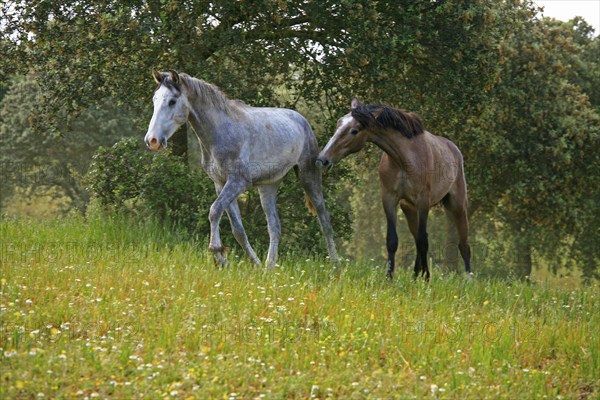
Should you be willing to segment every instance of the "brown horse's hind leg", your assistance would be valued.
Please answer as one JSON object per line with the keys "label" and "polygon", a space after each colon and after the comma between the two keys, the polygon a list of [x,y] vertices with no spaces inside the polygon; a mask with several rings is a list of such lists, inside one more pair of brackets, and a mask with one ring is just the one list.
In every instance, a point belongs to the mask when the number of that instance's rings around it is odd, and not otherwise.
{"label": "brown horse's hind leg", "polygon": [[471,251],[470,246],[468,242],[468,236],[469,228],[466,210],[461,210],[456,219],[456,223],[459,239],[459,250],[463,259],[465,266],[466,273],[470,275],[471,273],[470,263]]}
{"label": "brown horse's hind leg", "polygon": [[465,265],[466,273],[470,275],[471,271],[470,265],[471,249],[468,241],[469,227],[465,202],[460,202],[452,195],[448,194],[443,200],[443,204],[446,209],[448,217],[449,217],[456,227],[458,235],[459,243],[458,245],[460,253]]}
{"label": "brown horse's hind leg", "polygon": [[[401,208],[405,216],[410,231],[416,244],[418,231],[419,221],[418,215],[416,211],[412,208],[408,206],[401,203]],[[420,271],[421,267],[421,259],[418,250],[415,261],[415,276]]]}

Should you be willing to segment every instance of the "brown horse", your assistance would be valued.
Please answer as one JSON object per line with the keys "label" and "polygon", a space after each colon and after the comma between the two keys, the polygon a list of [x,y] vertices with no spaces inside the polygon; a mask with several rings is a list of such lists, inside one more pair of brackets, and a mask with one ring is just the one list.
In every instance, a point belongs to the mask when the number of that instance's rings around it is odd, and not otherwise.
{"label": "brown horse", "polygon": [[354,98],[351,104],[351,112],[339,119],[335,133],[317,159],[317,164],[322,167],[330,168],[338,161],[349,154],[357,152],[362,149],[367,142],[372,142],[384,151],[379,166],[379,172],[383,205],[387,221],[387,225],[388,279],[393,277],[398,240],[396,229],[398,203],[406,217],[410,231],[416,242],[417,254],[414,269],[415,277],[422,273],[427,281],[430,276],[427,261],[428,242],[427,229],[427,221],[430,208],[441,201],[450,220],[455,224],[458,231],[460,253],[464,261],[467,274],[471,279],[470,262],[470,247],[468,243],[467,190],[463,167],[463,158],[457,146],[448,139],[434,135],[424,129],[422,121],[418,115],[382,105],[363,105]]}

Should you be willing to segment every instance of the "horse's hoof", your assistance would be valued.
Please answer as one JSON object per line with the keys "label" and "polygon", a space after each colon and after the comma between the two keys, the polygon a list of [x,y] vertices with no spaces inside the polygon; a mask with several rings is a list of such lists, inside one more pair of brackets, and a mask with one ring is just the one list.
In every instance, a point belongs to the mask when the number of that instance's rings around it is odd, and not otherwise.
{"label": "horse's hoof", "polygon": [[342,260],[335,250],[333,253],[331,251],[327,257],[325,258],[328,259],[330,261],[335,264],[342,262]]}
{"label": "horse's hoof", "polygon": [[467,282],[472,282],[474,278],[474,274],[471,272],[470,272],[466,274]]}
{"label": "horse's hoof", "polygon": [[262,262],[260,260],[256,259],[250,259],[251,263],[255,266],[257,267],[261,267],[262,266]]}
{"label": "horse's hoof", "polygon": [[228,259],[224,257],[223,253],[219,251],[215,251],[213,254],[213,258],[216,265],[220,268],[225,268],[229,267],[229,263],[230,264]]}
{"label": "horse's hoof", "polygon": [[267,270],[272,270],[279,266],[276,262],[269,262],[267,261],[265,265]]}

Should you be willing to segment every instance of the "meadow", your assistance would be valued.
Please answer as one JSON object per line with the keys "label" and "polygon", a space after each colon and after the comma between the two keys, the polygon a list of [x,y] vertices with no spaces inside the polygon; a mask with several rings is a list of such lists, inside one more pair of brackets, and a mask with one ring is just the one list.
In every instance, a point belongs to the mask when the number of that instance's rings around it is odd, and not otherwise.
{"label": "meadow", "polygon": [[282,255],[279,268],[269,271],[251,266],[234,247],[230,253],[231,267],[217,270],[203,243],[194,243],[151,221],[137,224],[122,218],[68,218],[58,221],[3,220],[0,224],[0,364],[1,368],[0,399],[59,398],[221,398],[238,399],[271,398],[449,398],[456,399],[503,398],[596,399],[600,397],[600,296],[597,285],[570,291],[542,284],[476,279],[469,283],[459,276],[438,274],[434,266],[432,282],[414,281],[410,273],[400,271],[393,282],[386,281],[381,261],[331,263],[317,256]]}

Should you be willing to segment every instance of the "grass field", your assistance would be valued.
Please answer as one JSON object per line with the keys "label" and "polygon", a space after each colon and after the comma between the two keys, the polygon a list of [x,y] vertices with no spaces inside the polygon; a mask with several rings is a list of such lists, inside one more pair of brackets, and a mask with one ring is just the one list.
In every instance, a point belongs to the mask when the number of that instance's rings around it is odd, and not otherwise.
{"label": "grass field", "polygon": [[598,399],[600,395],[600,296],[597,286],[567,291],[542,285],[476,280],[469,284],[459,277],[441,277],[435,272],[429,285],[400,273],[393,283],[384,280],[384,271],[373,263],[349,263],[335,267],[320,259],[282,256],[281,267],[269,272],[252,266],[232,252],[230,269],[217,270],[202,245],[200,249],[155,224],[136,225],[121,219],[90,220],[71,218],[58,222],[5,221],[1,223],[0,354],[1,364],[0,399],[55,398],[328,398],[535,398]]}

